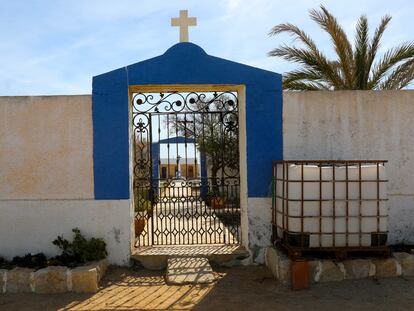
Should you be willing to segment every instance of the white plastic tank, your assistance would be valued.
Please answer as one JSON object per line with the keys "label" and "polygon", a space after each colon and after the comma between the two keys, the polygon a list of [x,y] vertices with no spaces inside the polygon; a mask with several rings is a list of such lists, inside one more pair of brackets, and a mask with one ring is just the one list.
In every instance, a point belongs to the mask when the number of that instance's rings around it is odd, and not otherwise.
{"label": "white plastic tank", "polygon": [[[282,237],[283,231],[293,235],[303,233],[309,236],[308,247],[345,247],[372,246],[372,234],[387,233],[387,218],[388,214],[387,201],[387,188],[385,168],[383,164],[366,165],[352,164],[346,166],[326,165],[303,165],[303,170],[301,164],[277,164],[276,203],[278,236]],[[283,177],[283,165],[285,165],[285,169]]]}

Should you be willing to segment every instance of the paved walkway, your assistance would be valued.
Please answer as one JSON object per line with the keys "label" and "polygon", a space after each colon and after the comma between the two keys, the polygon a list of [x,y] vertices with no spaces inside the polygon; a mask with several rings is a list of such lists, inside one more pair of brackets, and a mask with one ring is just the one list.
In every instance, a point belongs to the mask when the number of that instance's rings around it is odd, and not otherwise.
{"label": "paved walkway", "polygon": [[145,255],[149,256],[154,255],[179,256],[207,256],[218,254],[222,255],[239,253],[241,252],[245,252],[245,248],[239,245],[223,244],[215,244],[213,245],[208,244],[204,245],[188,245],[166,246],[152,246],[137,248],[133,254],[136,255]]}
{"label": "paved walkway", "polygon": [[214,282],[216,278],[211,266],[207,258],[195,257],[173,257],[168,259],[167,271],[166,272],[166,277],[165,277],[167,284],[173,285],[196,284],[208,284]]}
{"label": "paved walkway", "polygon": [[414,278],[405,279],[401,278],[392,279],[348,281],[337,283],[328,283],[316,285],[309,290],[301,291],[292,291],[282,285],[278,285],[266,268],[262,266],[252,266],[250,267],[238,267],[216,271],[219,280],[213,284],[199,285],[170,286],[165,283],[162,271],[154,272],[142,270],[138,271],[120,268],[109,270],[104,279],[103,286],[99,292],[93,295],[69,293],[60,295],[12,294],[0,295],[0,310],[38,311],[57,310],[205,310],[211,311],[230,310],[244,311],[242,310],[303,311],[317,310],[322,311],[362,310],[388,311],[413,310],[414,302]]}

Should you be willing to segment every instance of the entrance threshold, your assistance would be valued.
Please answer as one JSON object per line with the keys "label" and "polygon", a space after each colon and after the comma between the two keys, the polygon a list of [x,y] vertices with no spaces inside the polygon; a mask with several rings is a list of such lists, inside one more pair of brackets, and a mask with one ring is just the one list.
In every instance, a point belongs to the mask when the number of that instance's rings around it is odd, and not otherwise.
{"label": "entrance threshold", "polygon": [[195,245],[175,245],[151,246],[136,248],[131,257],[132,260],[148,269],[157,270],[166,268],[168,259],[178,257],[198,257],[207,258],[212,265],[227,266],[238,265],[243,260],[249,257],[250,255],[246,248],[240,245],[228,244],[199,244]]}

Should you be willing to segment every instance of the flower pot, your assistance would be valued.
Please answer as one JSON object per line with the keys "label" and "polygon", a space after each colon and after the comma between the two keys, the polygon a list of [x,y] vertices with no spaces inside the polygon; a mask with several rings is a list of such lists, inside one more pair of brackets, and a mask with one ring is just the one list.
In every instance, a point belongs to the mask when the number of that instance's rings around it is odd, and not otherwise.
{"label": "flower pot", "polygon": [[221,209],[225,207],[225,203],[223,198],[219,197],[213,197],[212,199],[211,197],[210,204],[211,208],[216,209]]}
{"label": "flower pot", "polygon": [[135,233],[135,237],[137,237],[141,235],[141,234],[144,230],[146,223],[146,219],[144,218],[136,218],[134,219]]}

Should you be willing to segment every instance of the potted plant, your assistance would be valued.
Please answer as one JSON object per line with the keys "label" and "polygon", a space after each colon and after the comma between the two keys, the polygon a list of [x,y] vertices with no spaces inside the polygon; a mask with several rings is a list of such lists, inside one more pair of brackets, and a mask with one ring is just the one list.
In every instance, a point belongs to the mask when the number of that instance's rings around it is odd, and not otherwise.
{"label": "potted plant", "polygon": [[135,197],[134,202],[135,207],[134,208],[135,216],[134,223],[135,233],[135,237],[138,237],[144,230],[146,224],[146,220],[149,214],[147,213],[152,210],[152,205],[150,200],[148,198],[148,190],[143,190],[141,189],[137,191],[136,192],[134,196]]}
{"label": "potted plant", "polygon": [[225,207],[225,202],[224,198],[222,198],[219,192],[209,191],[207,194],[207,202],[206,200],[207,205],[214,209],[221,209]]}

